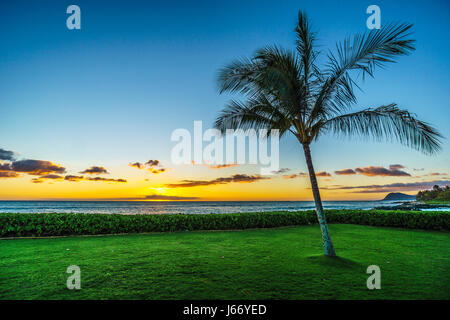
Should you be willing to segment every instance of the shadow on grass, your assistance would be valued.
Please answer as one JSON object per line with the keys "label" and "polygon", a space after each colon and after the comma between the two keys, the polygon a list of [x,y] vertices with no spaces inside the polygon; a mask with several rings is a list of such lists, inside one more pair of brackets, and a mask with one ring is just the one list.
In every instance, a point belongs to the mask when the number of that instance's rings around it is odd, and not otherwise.
{"label": "shadow on grass", "polygon": [[342,269],[358,269],[362,267],[361,263],[345,258],[337,256],[338,257],[333,257],[322,255],[310,255],[312,256],[307,256],[306,258],[309,262],[318,264],[318,265],[330,267],[334,267]]}

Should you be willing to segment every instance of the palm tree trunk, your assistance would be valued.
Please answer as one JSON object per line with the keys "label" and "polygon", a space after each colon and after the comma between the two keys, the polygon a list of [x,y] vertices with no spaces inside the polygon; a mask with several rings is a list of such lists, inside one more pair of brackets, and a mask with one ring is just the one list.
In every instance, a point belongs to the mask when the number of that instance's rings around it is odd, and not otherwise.
{"label": "palm tree trunk", "polygon": [[303,147],[310,178],[313,195],[315,203],[318,221],[321,229],[324,251],[325,256],[336,256],[333,244],[329,233],[325,214],[323,210],[320,194],[315,173],[312,162],[310,149],[309,144],[303,144]]}

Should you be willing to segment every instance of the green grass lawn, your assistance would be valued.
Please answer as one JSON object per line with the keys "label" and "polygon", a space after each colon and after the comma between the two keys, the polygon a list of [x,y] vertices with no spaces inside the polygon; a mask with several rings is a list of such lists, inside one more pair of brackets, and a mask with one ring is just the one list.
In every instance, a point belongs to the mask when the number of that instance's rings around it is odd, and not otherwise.
{"label": "green grass lawn", "polygon": [[[330,225],[330,230],[339,258],[327,258],[322,255],[320,231],[317,225],[240,231],[188,232],[35,239],[0,240],[0,299],[7,299],[450,299],[450,234],[446,232],[407,230],[354,225],[336,225]],[[366,286],[367,277],[366,270],[369,265],[378,265],[381,269],[381,290],[368,290]],[[67,273],[66,268],[70,265],[78,265],[81,269],[81,290],[70,290],[66,288]]]}
{"label": "green grass lawn", "polygon": [[450,205],[450,200],[428,200],[424,202],[427,204],[444,205]]}

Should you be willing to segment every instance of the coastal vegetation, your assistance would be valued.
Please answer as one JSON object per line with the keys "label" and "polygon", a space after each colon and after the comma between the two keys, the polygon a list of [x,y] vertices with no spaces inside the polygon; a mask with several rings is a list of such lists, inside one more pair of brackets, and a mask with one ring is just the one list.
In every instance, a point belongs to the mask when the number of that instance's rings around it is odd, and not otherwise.
{"label": "coastal vegetation", "polygon": [[[448,269],[450,262],[449,232],[398,229],[344,224],[330,224],[329,228],[334,235],[333,241],[340,249],[340,257],[328,257],[318,254],[321,248],[321,234],[316,225],[237,231],[216,231],[172,232],[145,234],[4,240],[0,240],[0,299],[245,299],[450,299]],[[366,271],[369,265],[378,265],[381,270],[381,290],[368,290],[366,286],[368,275]],[[81,290],[68,290],[65,283],[70,275],[66,271],[69,265],[78,265],[81,271]]]}
{"label": "coastal vegetation", "polygon": [[295,29],[296,41],[296,50],[287,50],[275,45],[259,49],[252,57],[236,60],[220,70],[218,78],[219,91],[240,94],[245,100],[233,100],[225,106],[215,121],[215,127],[223,132],[229,129],[254,129],[279,130],[280,137],[289,132],[296,137],[303,151],[308,169],[319,224],[321,229],[324,254],[328,256],[336,255],[327,225],[327,219],[323,208],[310,148],[311,144],[326,134],[334,134],[341,137],[373,138],[377,140],[394,140],[427,154],[432,154],[441,149],[440,134],[434,127],[420,120],[413,114],[392,103],[373,108],[352,110],[358,102],[353,88],[360,88],[357,81],[374,75],[375,70],[395,61],[400,56],[410,54],[415,48],[411,33],[412,24],[386,24],[365,34],[358,34],[337,44],[335,52],[329,51],[324,65],[318,65],[320,52],[316,42],[317,37],[305,13],[300,11]]}
{"label": "coastal vegetation", "polygon": [[[186,231],[201,230],[234,230],[260,228],[270,228],[286,226],[317,224],[316,213],[312,210],[307,211],[285,212],[265,212],[222,214],[176,214],[144,215],[54,213],[23,214],[19,213],[0,213],[0,237],[12,237],[86,235],[133,233]],[[450,212],[446,211],[421,212],[417,211],[349,210],[325,210],[330,223],[350,224],[430,230],[450,230]]]}
{"label": "coastal vegetation", "polygon": [[448,185],[444,187],[440,187],[436,185],[430,190],[419,191],[417,198],[418,201],[424,201],[425,203],[432,204],[450,204],[450,188]]}

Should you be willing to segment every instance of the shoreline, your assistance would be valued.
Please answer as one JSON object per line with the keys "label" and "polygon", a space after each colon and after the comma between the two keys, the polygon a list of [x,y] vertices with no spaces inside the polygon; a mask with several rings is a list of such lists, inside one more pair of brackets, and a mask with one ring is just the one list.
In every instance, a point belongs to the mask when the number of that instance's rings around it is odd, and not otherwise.
{"label": "shoreline", "polygon": [[438,209],[450,209],[450,204],[448,203],[429,203],[414,201],[398,201],[393,203],[396,205],[384,206],[378,206],[373,208],[376,210],[396,210],[417,211],[423,211],[435,209],[438,211]]}

